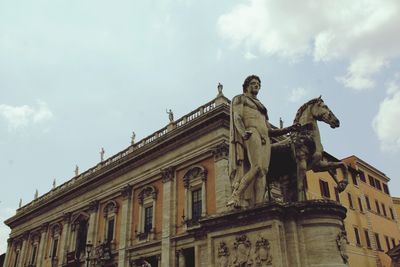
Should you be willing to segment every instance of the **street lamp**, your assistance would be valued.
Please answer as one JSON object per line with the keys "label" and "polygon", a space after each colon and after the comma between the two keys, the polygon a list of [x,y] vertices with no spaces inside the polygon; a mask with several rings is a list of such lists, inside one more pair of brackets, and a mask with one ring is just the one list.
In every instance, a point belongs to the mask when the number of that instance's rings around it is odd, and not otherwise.
{"label": "street lamp", "polygon": [[94,245],[90,243],[90,240],[86,245],[86,250],[87,254],[86,261],[86,267],[89,267],[90,259],[90,255],[92,251],[93,246]]}

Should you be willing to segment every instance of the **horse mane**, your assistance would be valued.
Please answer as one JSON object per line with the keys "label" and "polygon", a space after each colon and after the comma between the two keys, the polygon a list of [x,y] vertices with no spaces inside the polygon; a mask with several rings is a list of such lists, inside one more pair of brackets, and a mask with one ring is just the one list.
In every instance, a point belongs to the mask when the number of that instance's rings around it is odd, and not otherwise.
{"label": "horse mane", "polygon": [[302,105],[298,110],[295,117],[294,122],[294,123],[298,123],[301,116],[307,107],[321,101],[323,102],[321,96],[310,100]]}

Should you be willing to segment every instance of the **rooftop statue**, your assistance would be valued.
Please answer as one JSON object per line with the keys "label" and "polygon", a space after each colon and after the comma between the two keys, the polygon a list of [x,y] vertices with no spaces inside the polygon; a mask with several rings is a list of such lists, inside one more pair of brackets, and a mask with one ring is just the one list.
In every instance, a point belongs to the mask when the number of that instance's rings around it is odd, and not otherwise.
{"label": "rooftop statue", "polygon": [[252,205],[263,203],[265,200],[266,176],[268,172],[271,154],[271,144],[270,137],[283,135],[299,128],[296,125],[280,129],[272,129],[268,121],[268,117],[267,110],[257,97],[261,84],[260,77],[252,75],[245,79],[243,86],[243,94],[234,97],[232,101],[231,108],[230,139],[229,172],[232,183],[233,192],[227,204],[229,206],[239,207],[247,204]]}

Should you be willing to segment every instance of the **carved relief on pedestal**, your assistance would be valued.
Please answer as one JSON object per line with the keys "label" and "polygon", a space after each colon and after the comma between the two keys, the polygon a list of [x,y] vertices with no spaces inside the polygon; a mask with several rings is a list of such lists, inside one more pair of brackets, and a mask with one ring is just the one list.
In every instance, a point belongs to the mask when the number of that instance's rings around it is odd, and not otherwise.
{"label": "carved relief on pedestal", "polygon": [[270,251],[270,241],[262,237],[261,237],[256,241],[255,250],[255,261],[256,265],[254,266],[265,266],[272,265],[272,257]]}
{"label": "carved relief on pedestal", "polygon": [[233,266],[236,267],[247,267],[252,265],[252,259],[250,259],[251,243],[247,236],[245,235],[241,235],[237,237],[233,247],[235,253],[233,262]]}
{"label": "carved relief on pedestal", "polygon": [[217,267],[229,267],[229,254],[230,256],[229,250],[224,241],[221,241],[217,249]]}
{"label": "carved relief on pedestal", "polygon": [[345,230],[341,230],[337,236],[336,241],[339,251],[344,263],[348,263],[347,246],[348,241],[347,239],[347,235]]}

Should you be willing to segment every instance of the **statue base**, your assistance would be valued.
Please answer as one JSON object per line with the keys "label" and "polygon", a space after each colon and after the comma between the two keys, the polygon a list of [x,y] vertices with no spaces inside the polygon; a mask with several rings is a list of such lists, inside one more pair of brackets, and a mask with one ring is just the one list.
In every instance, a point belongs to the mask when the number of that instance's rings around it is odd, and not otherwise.
{"label": "statue base", "polygon": [[200,225],[192,230],[195,236],[199,234],[207,238],[207,250],[209,257],[201,258],[201,266],[230,267],[236,266],[245,267],[249,266],[302,267],[332,267],[347,266],[345,244],[342,233],[343,220],[346,216],[346,209],[335,202],[327,200],[313,200],[304,202],[286,203],[268,203],[245,210],[233,211],[208,217],[200,221]]}

